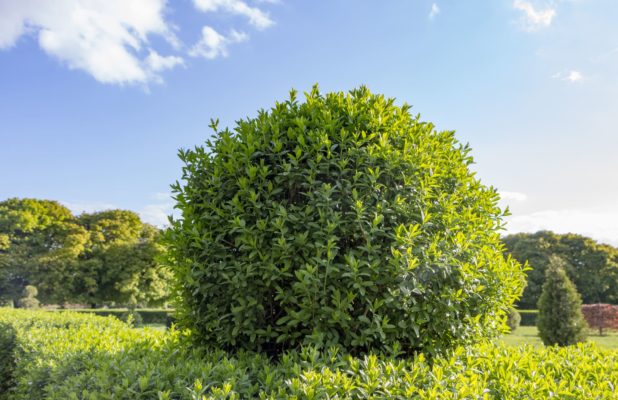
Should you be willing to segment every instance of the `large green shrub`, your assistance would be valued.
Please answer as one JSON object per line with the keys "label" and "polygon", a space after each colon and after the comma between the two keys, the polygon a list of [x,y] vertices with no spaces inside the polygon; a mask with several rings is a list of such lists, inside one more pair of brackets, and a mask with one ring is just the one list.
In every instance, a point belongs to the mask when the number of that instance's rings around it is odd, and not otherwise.
{"label": "large green shrub", "polygon": [[339,345],[352,352],[374,350],[436,353],[495,333],[502,325],[504,311],[522,291],[523,274],[517,261],[504,259],[498,233],[503,215],[495,189],[483,186],[470,169],[470,148],[457,142],[452,131],[437,132],[434,126],[410,114],[410,106],[396,106],[394,100],[372,94],[365,87],[350,92],[322,95],[315,87],[301,104],[293,91],[290,98],[253,118],[238,121],[234,131],[220,130],[214,122],[215,137],[206,146],[178,152],[184,164],[182,180],[172,186],[181,217],[173,222],[166,239],[182,302],[179,312],[181,321],[199,341],[229,350],[244,348],[273,354],[305,344]]}
{"label": "large green shrub", "polygon": [[550,256],[549,265],[546,271],[546,277],[538,303],[539,313],[537,319],[537,324],[539,331],[539,335],[545,345],[566,346],[585,341],[587,326],[581,310],[582,302],[574,284],[570,281],[563,268],[565,262],[557,256]]}

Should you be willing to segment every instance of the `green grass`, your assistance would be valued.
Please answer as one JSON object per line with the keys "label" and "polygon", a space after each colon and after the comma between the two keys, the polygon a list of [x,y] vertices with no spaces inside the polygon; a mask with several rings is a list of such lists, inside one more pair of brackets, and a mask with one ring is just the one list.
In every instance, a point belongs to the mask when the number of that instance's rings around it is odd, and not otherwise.
{"label": "green grass", "polygon": [[165,324],[157,323],[152,323],[150,324],[143,324],[136,328],[139,328],[137,329],[144,328],[151,328],[160,331],[166,331],[167,329],[166,325]]}
{"label": "green grass", "polygon": [[[538,336],[538,331],[536,327],[525,326],[521,326],[512,333],[504,336],[499,340],[508,345],[517,346],[527,344],[537,347],[541,347],[543,346],[542,342]],[[601,347],[609,349],[618,349],[618,332],[614,331],[610,331],[603,336],[599,336],[597,331],[590,331],[588,337],[588,341],[593,342]]]}

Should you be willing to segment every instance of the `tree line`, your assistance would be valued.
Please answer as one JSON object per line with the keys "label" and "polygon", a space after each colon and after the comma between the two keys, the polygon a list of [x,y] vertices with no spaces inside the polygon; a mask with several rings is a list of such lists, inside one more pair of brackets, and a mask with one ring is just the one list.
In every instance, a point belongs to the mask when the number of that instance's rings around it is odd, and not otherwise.
{"label": "tree line", "polygon": [[[91,305],[161,305],[169,301],[169,289],[170,271],[159,262],[164,250],[160,240],[162,233],[159,229],[141,221],[136,213],[126,210],[112,210],[76,215],[57,201],[13,198],[0,202],[0,303],[16,303],[25,296],[26,286],[34,286],[38,292],[37,299],[44,304],[77,303]],[[528,264],[526,288],[515,306],[521,309],[536,309],[551,257],[559,257],[563,264],[565,272],[580,294],[584,304],[618,304],[618,249],[577,234],[556,234],[547,230],[531,234],[525,233],[510,235],[503,238],[506,252],[520,262]]]}
{"label": "tree line", "polygon": [[76,215],[57,201],[13,198],[0,202],[0,302],[16,304],[23,296],[27,286],[34,286],[37,291],[37,297],[43,304],[61,304],[74,303],[92,305],[161,305],[169,300],[168,284],[170,273],[158,260],[163,248],[160,239],[161,231],[155,227],[141,221],[135,212],[124,210],[110,210]]}
{"label": "tree line", "polygon": [[527,262],[530,269],[527,272],[527,284],[521,297],[517,303],[517,307],[521,309],[536,309],[545,279],[546,271],[554,258],[558,258],[567,276],[574,284],[584,304],[594,304],[599,303],[618,304],[618,249],[609,245],[599,243],[590,238],[575,234],[558,234],[548,231],[540,231],[532,234],[522,233],[508,236],[502,239],[506,247],[506,252],[523,264]]}

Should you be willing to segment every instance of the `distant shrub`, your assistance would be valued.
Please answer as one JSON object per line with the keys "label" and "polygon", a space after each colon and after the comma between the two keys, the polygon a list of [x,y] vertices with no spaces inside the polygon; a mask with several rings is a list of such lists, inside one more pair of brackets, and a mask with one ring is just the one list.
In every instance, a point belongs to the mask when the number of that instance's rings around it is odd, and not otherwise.
{"label": "distant shrub", "polygon": [[558,256],[552,256],[546,272],[546,277],[538,303],[539,313],[537,320],[539,335],[545,345],[553,345],[566,346],[585,341],[587,327],[581,309],[581,299],[575,287],[566,274],[563,268],[564,263]]}
{"label": "distant shrub", "polygon": [[24,289],[23,293],[23,297],[18,300],[18,307],[23,308],[31,309],[35,309],[39,307],[39,300],[35,297],[39,294],[37,288],[31,285],[27,285]]}
{"label": "distant shrub", "polygon": [[520,326],[521,318],[521,317],[519,313],[516,309],[512,308],[510,308],[507,315],[507,325],[512,333],[514,331]]}
{"label": "distant shrub", "polygon": [[[136,308],[134,312],[139,313],[143,324],[166,324],[169,318],[173,318],[174,310],[160,309],[150,309],[148,308],[144,309]],[[122,320],[124,315],[127,313],[128,309],[75,309],[71,312],[86,313],[101,316],[114,316],[117,318]],[[61,309],[57,312],[63,312]]]}
{"label": "distant shrub", "polygon": [[321,94],[315,87],[301,104],[295,95],[250,119],[239,121],[233,132],[212,126],[216,136],[204,147],[180,151],[184,183],[172,186],[182,216],[173,221],[167,235],[168,253],[182,301],[178,314],[181,325],[190,328],[199,342],[228,350],[249,349],[275,354],[306,345],[339,346],[356,354],[371,351],[438,354],[461,344],[472,343],[506,328],[502,323],[505,310],[521,292],[525,278],[518,262],[503,258],[498,230],[504,213],[498,206],[499,195],[493,188],[482,185],[469,166],[473,162],[468,145],[460,144],[450,130],[441,132],[411,113],[409,105],[397,106],[394,100],[372,94],[364,87],[349,93]]}
{"label": "distant shrub", "polygon": [[143,325],[143,319],[140,313],[138,312],[134,309],[129,309],[121,315],[120,319],[124,322],[131,326],[139,327],[139,326]]}
{"label": "distant shrub", "polygon": [[[275,363],[264,355],[240,351],[233,356],[219,350],[204,350],[186,345],[183,332],[174,331],[166,333],[149,329],[131,329],[115,319],[72,313],[53,313],[0,309],[0,326],[10,325],[15,332],[16,350],[13,386],[8,393],[1,391],[12,400],[123,399],[166,399],[170,400],[227,399],[416,399],[420,400],[451,399],[540,399],[551,398],[588,399],[612,399],[616,397],[615,384],[618,380],[618,368],[607,368],[618,363],[618,351],[602,350],[591,344],[562,348],[550,347],[538,349],[530,346],[514,347],[486,344],[470,348],[458,348],[448,357],[434,357],[430,363],[421,355],[407,360],[370,354],[360,357],[353,357],[333,349],[321,352],[309,347],[285,353]],[[6,330],[0,328],[0,338]]]}
{"label": "distant shrub", "polygon": [[582,306],[582,312],[587,323],[590,328],[599,329],[599,335],[603,335],[606,329],[618,329],[618,305],[602,304],[588,304]]}

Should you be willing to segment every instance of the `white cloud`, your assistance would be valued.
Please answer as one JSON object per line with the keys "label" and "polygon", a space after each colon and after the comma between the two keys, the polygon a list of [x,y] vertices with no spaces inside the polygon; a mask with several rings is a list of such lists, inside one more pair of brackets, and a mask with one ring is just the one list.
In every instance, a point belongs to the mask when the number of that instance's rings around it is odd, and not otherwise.
{"label": "white cloud", "polygon": [[202,30],[202,38],[190,49],[189,54],[194,57],[203,57],[209,59],[213,59],[219,57],[228,57],[228,52],[227,47],[231,44],[245,41],[248,39],[248,35],[242,32],[238,32],[233,29],[228,36],[223,36],[211,27],[205,25]]}
{"label": "white cloud", "polygon": [[150,204],[145,206],[139,213],[141,219],[145,222],[156,226],[160,228],[164,227],[169,225],[168,220],[168,216],[172,214],[172,204],[168,203],[162,203],[160,204]]}
{"label": "white cloud", "polygon": [[500,198],[504,201],[508,201],[523,202],[527,200],[527,195],[523,193],[519,192],[507,191],[499,191]]}
{"label": "white cloud", "polygon": [[176,56],[162,56],[155,51],[154,50],[150,50],[148,57],[146,57],[145,61],[152,71],[158,72],[164,70],[173,69],[174,67],[184,65],[184,61],[182,57]]}
{"label": "white cloud", "polygon": [[[227,36],[221,35],[211,28],[202,31],[202,40],[190,50],[183,47],[175,35],[176,26],[166,19],[168,3],[175,4],[165,0],[0,0],[0,50],[7,50],[17,45],[21,37],[30,36],[35,37],[41,49],[49,55],[59,60],[71,69],[85,71],[101,83],[122,85],[129,84],[145,85],[162,82],[161,72],[185,65],[183,57],[178,52],[185,51],[211,59],[227,55],[227,45],[247,40],[247,35],[234,30]],[[261,29],[271,26],[273,22],[267,13],[240,0],[193,0],[196,7],[203,12],[229,12],[246,17],[251,25]],[[157,37],[166,40],[173,54],[162,54],[150,40]]]}
{"label": "white cloud", "polygon": [[570,71],[566,78],[568,81],[573,82],[578,82],[582,80],[583,78],[582,74],[578,71],[573,70],[571,71]]}
{"label": "white cloud", "polygon": [[523,12],[524,13],[522,21],[524,29],[531,31],[550,26],[556,14],[556,9],[550,6],[543,9],[536,8],[531,2],[523,0],[514,0],[513,5],[514,8]]}
{"label": "white cloud", "polygon": [[142,50],[149,47],[148,36],[160,36],[172,42],[176,39],[164,18],[166,0],[56,0],[52,2],[47,0],[27,0],[13,1],[1,0],[0,8],[0,48],[6,49],[14,46],[19,38],[24,35],[33,35],[37,37],[39,45],[45,52],[66,64],[69,68],[82,70],[87,72],[100,82],[116,84],[146,83],[159,80],[158,70],[152,69],[152,63],[140,56]]}
{"label": "white cloud", "polygon": [[576,233],[591,237],[602,242],[611,244],[618,245],[618,209],[564,209],[560,210],[549,210],[539,211],[528,214],[511,216],[506,219],[507,222],[506,229],[508,233],[529,232],[535,232],[541,230],[551,230],[557,233]]}
{"label": "white cloud", "polygon": [[434,19],[440,12],[441,11],[439,7],[436,3],[433,3],[428,17],[430,18],[428,19]]}
{"label": "white cloud", "polygon": [[249,6],[246,2],[239,0],[193,0],[194,5],[200,10],[204,12],[216,12],[221,10],[248,18],[250,24],[260,29],[264,29],[269,27],[275,23],[273,21],[267,13],[256,7]]}
{"label": "white cloud", "polygon": [[571,70],[569,71],[562,71],[557,73],[553,75],[552,76],[553,79],[558,79],[574,83],[583,82],[584,78],[583,74],[579,71],[575,70]]}
{"label": "white cloud", "polygon": [[138,213],[143,221],[161,228],[165,227],[169,225],[168,216],[173,215],[175,211],[173,207],[175,203],[172,198],[172,194],[168,192],[159,192],[151,195],[151,199],[154,200],[151,204],[148,204],[141,209]]}

